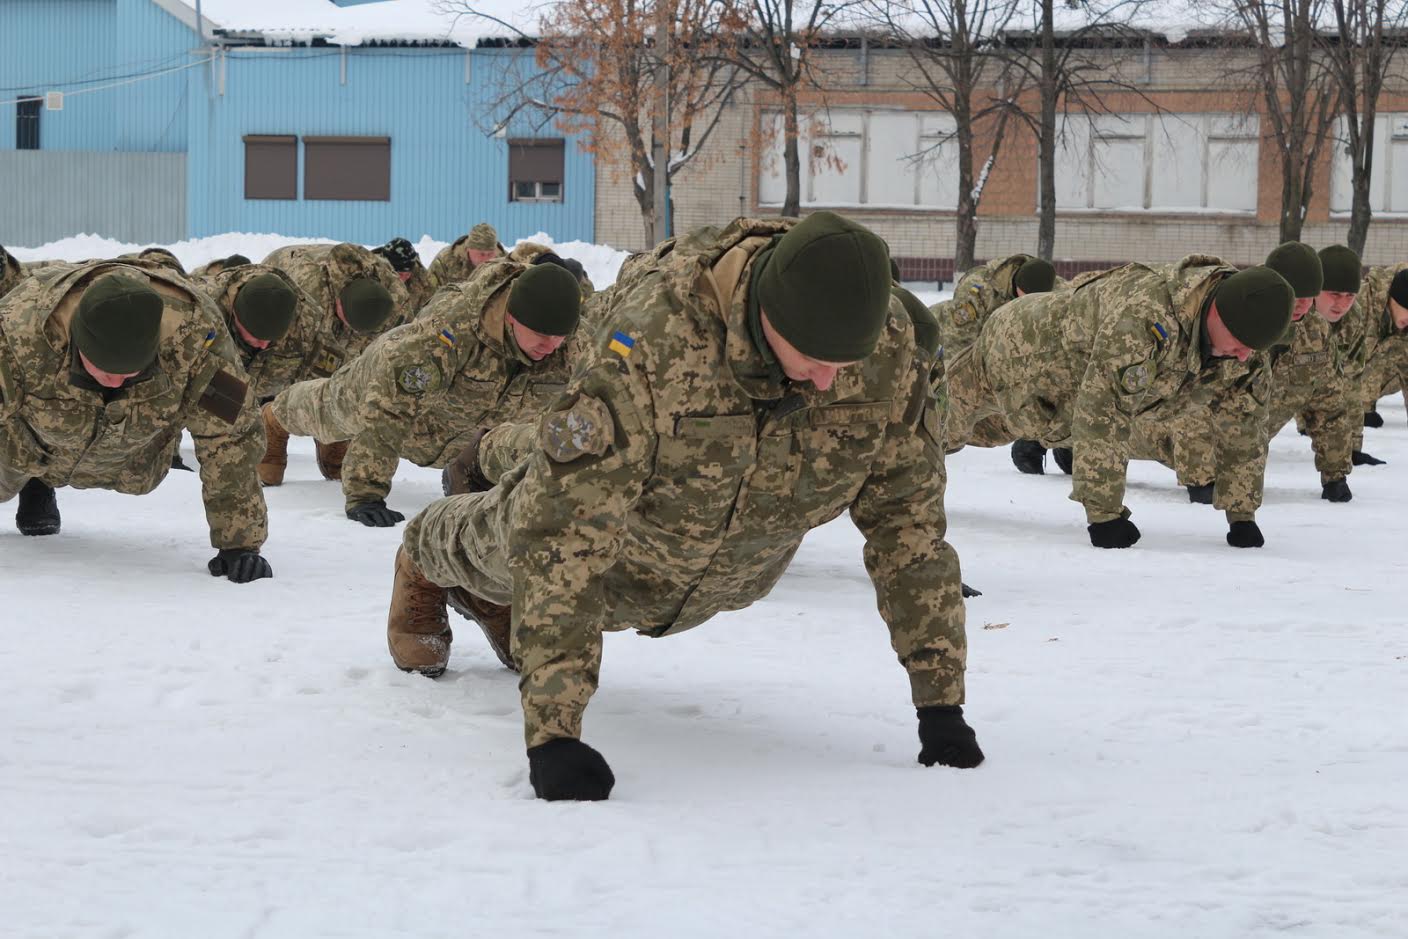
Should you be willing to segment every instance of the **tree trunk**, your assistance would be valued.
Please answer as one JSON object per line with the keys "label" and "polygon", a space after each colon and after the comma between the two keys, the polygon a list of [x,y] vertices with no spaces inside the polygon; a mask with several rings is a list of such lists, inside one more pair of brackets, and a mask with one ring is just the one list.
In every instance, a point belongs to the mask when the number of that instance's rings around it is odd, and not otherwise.
{"label": "tree trunk", "polygon": [[1283,180],[1279,232],[1279,242],[1300,241],[1303,221],[1302,202],[1303,190],[1302,169],[1299,148],[1295,148],[1294,152],[1288,154],[1283,152],[1282,167]]}
{"label": "tree trunk", "polygon": [[1370,198],[1372,175],[1372,158],[1374,143],[1374,111],[1370,111],[1361,132],[1355,136],[1352,158],[1352,200],[1347,245],[1362,258],[1372,217]]}
{"label": "tree trunk", "polygon": [[977,201],[974,195],[975,185],[972,148],[974,144],[971,117],[960,107],[955,115],[957,126],[956,134],[959,146],[959,190],[957,203],[954,262],[955,282],[958,274],[971,268],[974,264],[977,233]]}
{"label": "tree trunk", "polygon": [[651,169],[641,161],[637,165],[637,176],[633,183],[633,192],[641,213],[645,242],[645,251],[655,246],[656,221],[653,202],[653,193],[654,189]]}
{"label": "tree trunk", "polygon": [[798,105],[795,86],[788,86],[783,89],[784,134],[784,159],[786,179],[786,194],[780,215],[788,217],[800,216],[800,162]]}
{"label": "tree trunk", "polygon": [[1054,255],[1056,208],[1055,183],[1055,162],[1057,83],[1055,55],[1053,15],[1053,0],[1042,0],[1042,64],[1039,89],[1041,109],[1039,139],[1039,218],[1037,256],[1050,261]]}

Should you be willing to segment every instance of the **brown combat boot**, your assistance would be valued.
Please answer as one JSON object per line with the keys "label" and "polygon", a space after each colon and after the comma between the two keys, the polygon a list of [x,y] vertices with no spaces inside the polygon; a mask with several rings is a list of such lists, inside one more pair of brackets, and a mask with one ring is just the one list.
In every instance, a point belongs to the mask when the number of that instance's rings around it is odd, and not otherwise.
{"label": "brown combat boot", "polygon": [[287,448],[289,433],[278,421],[273,412],[271,402],[263,405],[261,410],[266,437],[266,450],[257,467],[257,473],[262,486],[275,487],[281,485],[284,479],[287,463]]}
{"label": "brown combat boot", "polygon": [[315,441],[316,458],[318,466],[324,478],[331,481],[341,480],[343,463],[348,446],[348,441],[326,443]]}
{"label": "brown combat boot", "polygon": [[520,670],[513,661],[510,650],[511,618],[511,607],[495,604],[481,598],[461,587],[453,587],[446,592],[446,600],[455,611],[480,626],[491,649],[502,664],[511,671],[516,673]]}
{"label": "brown combat boot", "polygon": [[396,556],[393,590],[388,618],[387,636],[390,653],[396,666],[404,671],[415,672],[434,678],[444,673],[448,663],[452,636],[445,607],[445,590],[426,579],[410,560],[404,549],[400,547]]}

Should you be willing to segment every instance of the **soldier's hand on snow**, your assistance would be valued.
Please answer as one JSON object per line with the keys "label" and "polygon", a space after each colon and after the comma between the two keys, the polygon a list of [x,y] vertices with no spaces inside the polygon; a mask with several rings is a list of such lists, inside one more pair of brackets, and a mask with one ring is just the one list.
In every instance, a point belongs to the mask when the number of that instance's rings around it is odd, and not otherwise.
{"label": "soldier's hand on snow", "polygon": [[1384,425],[1384,421],[1381,415],[1375,410],[1371,410],[1364,413],[1363,418],[1363,426],[1369,428],[1382,428]]}
{"label": "soldier's hand on snow", "polygon": [[983,596],[983,592],[966,584],[961,582],[961,593],[963,598],[971,598]]}
{"label": "soldier's hand on snow", "polygon": [[1192,485],[1185,487],[1187,491],[1190,503],[1210,505],[1214,503],[1214,484],[1208,484],[1204,485]]}
{"label": "soldier's hand on snow", "polygon": [[185,463],[181,454],[178,452],[172,455],[170,466],[171,469],[194,472],[193,468]]}
{"label": "soldier's hand on snow", "polygon": [[1336,503],[1343,503],[1351,501],[1352,493],[1345,479],[1336,479],[1323,484],[1321,498]]}
{"label": "soldier's hand on snow", "polygon": [[1370,465],[1368,466],[1386,465],[1386,461],[1377,458],[1363,451],[1356,450],[1352,452],[1352,465],[1357,466]]}
{"label": "soldier's hand on snow", "polygon": [[270,564],[255,550],[234,548],[221,550],[208,563],[208,569],[211,575],[218,577],[223,576],[235,583],[244,583],[273,576]]}
{"label": "soldier's hand on snow", "polygon": [[347,517],[369,527],[392,527],[403,521],[405,517],[402,513],[388,508],[383,499],[357,504],[345,510]]}
{"label": "soldier's hand on snow", "polygon": [[1103,522],[1087,525],[1090,540],[1093,546],[1109,549],[1132,547],[1141,537],[1139,528],[1126,518],[1121,517]]}
{"label": "soldier's hand on snow", "polygon": [[963,718],[962,706],[950,706],[931,706],[917,708],[918,729],[921,746],[917,761],[927,767],[937,764],[959,768],[970,768],[978,766],[985,758],[976,741],[976,734]]}
{"label": "soldier's hand on snow", "polygon": [[1059,447],[1051,449],[1051,453],[1055,462],[1065,475],[1073,475],[1073,449]]}
{"label": "soldier's hand on snow", "polygon": [[1230,523],[1229,530],[1226,536],[1227,543],[1231,546],[1239,548],[1259,548],[1264,546],[1264,538],[1257,524],[1253,521],[1235,521]]}
{"label": "soldier's hand on snow", "polygon": [[489,491],[494,485],[483,474],[479,460],[479,452],[481,441],[491,428],[485,428],[476,432],[465,447],[447,464],[442,473],[442,490],[446,496]]}
{"label": "soldier's hand on snow", "polygon": [[600,801],[608,798],[615,781],[611,769],[599,752],[579,740],[571,738],[557,738],[527,750],[530,768],[530,782],[537,797],[549,801]]}

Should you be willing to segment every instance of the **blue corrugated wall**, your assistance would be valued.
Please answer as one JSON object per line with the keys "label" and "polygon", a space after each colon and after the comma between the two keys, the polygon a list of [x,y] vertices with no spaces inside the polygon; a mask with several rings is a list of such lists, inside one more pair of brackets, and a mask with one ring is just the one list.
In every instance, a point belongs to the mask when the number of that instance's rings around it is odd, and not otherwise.
{"label": "blue corrugated wall", "polygon": [[[400,234],[414,240],[425,233],[443,241],[459,236],[481,219],[492,220],[506,241],[545,230],[558,239],[592,240],[594,214],[593,161],[570,140],[566,144],[562,203],[509,203],[507,140],[486,135],[480,115],[486,101],[502,89],[506,63],[532,58],[494,50],[473,50],[468,68],[464,49],[351,48],[345,54],[339,48],[285,48],[281,49],[230,49],[215,70],[194,70],[190,117],[190,231],[193,236],[231,231],[269,232],[374,243]],[[250,134],[381,136],[391,137],[391,202],[249,201],[243,199],[243,136]],[[509,128],[511,136],[558,135],[524,125]],[[302,189],[302,151],[300,147],[300,193]]]}

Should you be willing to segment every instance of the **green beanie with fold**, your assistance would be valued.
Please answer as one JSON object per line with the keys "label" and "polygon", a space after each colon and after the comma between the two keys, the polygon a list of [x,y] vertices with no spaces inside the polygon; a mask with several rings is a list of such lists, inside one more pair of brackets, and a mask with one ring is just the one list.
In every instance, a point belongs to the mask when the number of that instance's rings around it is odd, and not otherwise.
{"label": "green beanie with fold", "polygon": [[1258,351],[1264,351],[1282,339],[1290,323],[1295,292],[1284,278],[1269,267],[1255,266],[1226,277],[1215,289],[1213,301],[1224,325],[1239,342]]}
{"label": "green beanie with fold", "polygon": [[381,283],[371,277],[360,277],[350,281],[339,293],[344,318],[354,331],[365,333],[375,331],[385,323],[392,313],[393,303],[391,295]]}
{"label": "green beanie with fold", "polygon": [[100,370],[114,374],[135,374],[148,367],[156,357],[164,302],[156,291],[144,283],[122,274],[108,274],[93,281],[83,293],[71,324],[71,337],[83,356]]}
{"label": "green beanie with fold", "polygon": [[756,297],[764,315],[777,333],[804,355],[827,363],[861,361],[874,351],[888,316],[891,279],[888,251],[884,241],[865,227],[829,211],[812,213],[774,242],[753,280]]}
{"label": "green beanie with fold", "polygon": [[1051,292],[1055,284],[1056,270],[1050,262],[1039,258],[1031,258],[1022,264],[1013,277],[1013,288],[1022,290],[1026,294]]}
{"label": "green beanie with fold", "polygon": [[524,326],[539,333],[550,336],[567,336],[575,330],[579,319],[581,300],[581,289],[576,277],[567,269],[557,264],[546,263],[529,267],[513,281],[508,300],[508,312]]}
{"label": "green beanie with fold", "polygon": [[1297,241],[1287,241],[1274,248],[1266,258],[1265,265],[1278,273],[1290,284],[1297,299],[1315,298],[1324,288],[1324,276],[1320,257],[1310,245]]}
{"label": "green beanie with fold", "polygon": [[237,291],[234,303],[235,314],[240,324],[257,339],[276,343],[286,335],[292,324],[297,298],[292,288],[275,274],[265,273],[252,278]]}
{"label": "green beanie with fold", "polygon": [[1322,249],[1319,253],[1323,271],[1323,290],[1331,292],[1358,293],[1362,282],[1362,263],[1358,254],[1345,245],[1333,245]]}

